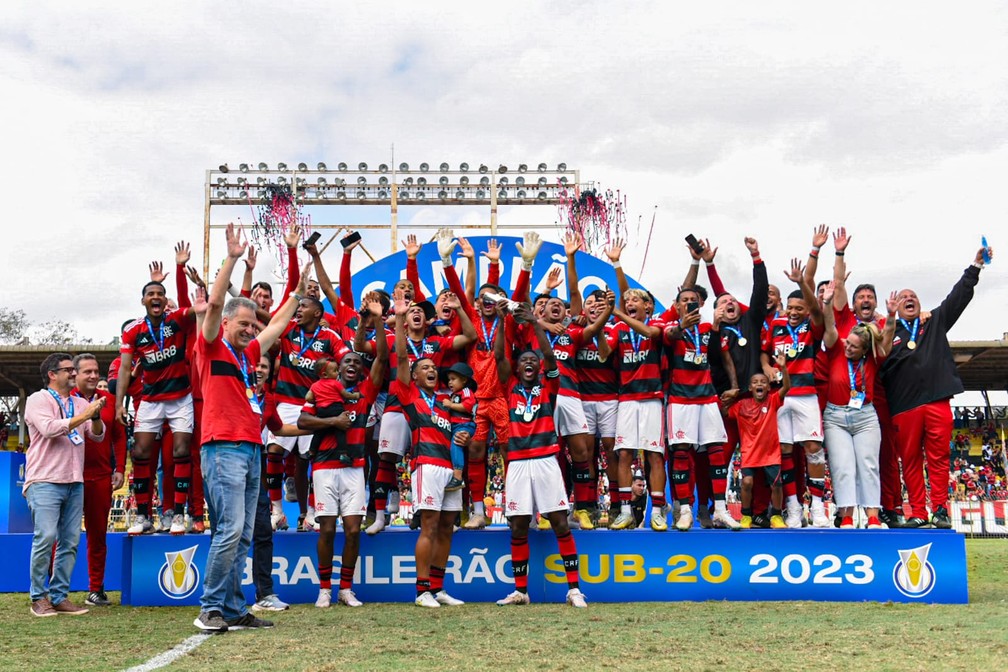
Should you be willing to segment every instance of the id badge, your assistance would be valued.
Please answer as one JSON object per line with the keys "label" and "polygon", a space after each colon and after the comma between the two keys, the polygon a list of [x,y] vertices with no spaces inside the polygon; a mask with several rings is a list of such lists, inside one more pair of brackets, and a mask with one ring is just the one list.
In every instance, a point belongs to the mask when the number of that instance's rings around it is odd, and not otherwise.
{"label": "id badge", "polygon": [[695,356],[693,351],[687,351],[684,355],[684,361],[687,363],[693,363],[695,359]]}
{"label": "id badge", "polygon": [[262,410],[258,402],[255,398],[249,399],[250,406],[253,412],[258,415],[261,415],[263,411]]}
{"label": "id badge", "polygon": [[853,393],[848,404],[848,408],[858,410],[862,408],[865,401],[866,394],[862,391],[858,391],[860,392]]}
{"label": "id badge", "polygon": [[68,437],[73,445],[80,445],[84,444],[84,439],[76,429],[68,433]]}

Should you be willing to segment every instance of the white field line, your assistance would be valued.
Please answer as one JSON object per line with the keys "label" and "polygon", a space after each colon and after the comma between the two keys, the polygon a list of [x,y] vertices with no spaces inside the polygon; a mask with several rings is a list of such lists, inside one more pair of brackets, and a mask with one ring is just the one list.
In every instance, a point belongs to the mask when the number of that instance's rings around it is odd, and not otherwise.
{"label": "white field line", "polygon": [[157,655],[142,664],[130,668],[124,672],[150,672],[165,667],[194,650],[207,640],[213,636],[212,634],[197,634],[188,638],[173,648]]}

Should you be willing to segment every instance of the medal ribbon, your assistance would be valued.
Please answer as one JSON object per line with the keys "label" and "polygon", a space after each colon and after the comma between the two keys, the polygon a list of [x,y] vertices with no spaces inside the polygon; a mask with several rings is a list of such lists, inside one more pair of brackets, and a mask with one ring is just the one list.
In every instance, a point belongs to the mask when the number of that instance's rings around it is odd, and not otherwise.
{"label": "medal ribbon", "polygon": [[315,340],[321,329],[321,325],[319,325],[310,339],[306,343],[305,338],[305,332],[299,328],[301,348],[298,353],[299,358],[303,356],[306,351],[307,351]]}
{"label": "medal ribbon", "polygon": [[[644,338],[644,335],[638,333],[632,329],[630,329],[629,334],[631,344],[635,353],[638,353]],[[650,318],[646,318],[644,322],[644,327],[649,326]]]}
{"label": "medal ribbon", "polygon": [[248,361],[243,351],[240,358],[229,342],[222,339],[227,348],[238,366],[247,390],[250,390],[254,388],[250,385],[250,379],[248,371]]}
{"label": "medal ribbon", "polygon": [[495,337],[499,324],[500,316],[495,316],[492,324],[492,328],[488,334],[487,329],[486,320],[481,318],[481,326],[485,343],[486,349],[492,351]]}
{"label": "medal ribbon", "polygon": [[151,336],[157,346],[159,351],[163,351],[164,347],[164,333],[163,335],[164,319],[159,324],[158,333],[157,337],[154,333],[152,324],[149,318],[145,318],[146,325]]}
{"label": "medal ribbon", "polygon": [[864,357],[859,361],[856,370],[852,362],[848,358],[847,363],[849,375],[850,387],[852,395],[857,392],[863,392],[865,387],[865,380],[863,374],[861,377],[862,384],[860,390],[858,390],[856,382],[859,374],[861,374],[864,366]]}
{"label": "medal ribbon", "polygon": [[908,322],[902,318],[898,319],[903,326],[910,334],[910,342],[916,342],[920,322],[919,317],[914,320],[912,329]]}
{"label": "medal ribbon", "polygon": [[406,340],[408,346],[417,360],[423,358],[423,354],[426,349],[427,340],[425,336],[421,342],[419,350],[414,344],[414,341],[408,338]]}

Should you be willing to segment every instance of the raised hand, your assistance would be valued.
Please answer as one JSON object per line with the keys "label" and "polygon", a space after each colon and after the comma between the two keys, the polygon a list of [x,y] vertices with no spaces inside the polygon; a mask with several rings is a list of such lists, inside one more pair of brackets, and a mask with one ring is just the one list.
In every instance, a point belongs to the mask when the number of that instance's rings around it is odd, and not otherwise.
{"label": "raised hand", "polygon": [[206,288],[206,284],[200,275],[198,269],[191,265],[186,267],[185,271],[188,278],[193,283],[197,286],[201,287]]}
{"label": "raised hand", "polygon": [[[349,254],[354,249],[362,244],[362,240],[360,239],[350,243],[344,247],[344,254]],[[353,231],[349,231],[342,236],[341,240],[346,238],[353,234]]]}
{"label": "raised hand", "polygon": [[892,291],[886,301],[886,308],[889,315],[895,314],[905,301],[907,297],[904,297],[901,301],[898,297],[898,293],[896,291]]}
{"label": "raised hand", "polygon": [[191,257],[189,244],[183,241],[179,241],[175,247],[175,260],[177,266],[185,266],[189,261]]}
{"label": "raised hand", "polygon": [[410,303],[406,298],[404,290],[401,288],[396,288],[393,293],[393,303],[396,316],[403,315],[404,317],[410,307]]}
{"label": "raised hand", "polygon": [[564,238],[564,246],[565,252],[568,257],[572,256],[581,249],[583,242],[583,238],[579,232],[568,232]]}
{"label": "raised hand", "polygon": [[817,248],[820,248],[828,241],[829,227],[823,224],[815,227],[812,241],[812,245]]}
{"label": "raised hand", "polygon": [[852,237],[847,235],[845,227],[840,227],[833,233],[834,246],[836,252],[843,252],[848,245]]}
{"label": "raised hand", "polygon": [[542,240],[538,233],[534,231],[524,232],[523,241],[515,243],[517,249],[522,258],[523,262],[526,266],[532,265],[542,245]]}
{"label": "raised hand", "polygon": [[254,246],[249,246],[247,253],[246,259],[244,261],[247,270],[251,272],[255,269],[257,260],[257,252]]}
{"label": "raised hand", "polygon": [[988,246],[988,247],[979,249],[975,257],[974,263],[982,265],[985,263],[984,258],[984,253],[986,252],[988,258],[992,259],[994,255],[993,247]]}
{"label": "raised hand", "polygon": [[307,284],[311,278],[311,274],[310,273],[314,263],[310,260],[301,270],[299,282],[294,293],[301,295],[306,294],[307,288]]}
{"label": "raised hand", "polygon": [[475,252],[472,246],[465,237],[460,237],[457,239],[459,247],[459,253],[462,258],[473,259],[475,256]]}
{"label": "raised hand", "polygon": [[835,281],[831,280],[824,286],[822,300],[824,304],[831,302],[833,298],[835,290]]}
{"label": "raised hand", "polygon": [[301,226],[297,223],[293,223],[284,235],[284,242],[288,248],[296,248],[301,238]]}
{"label": "raised hand", "polygon": [[561,273],[561,266],[554,266],[548,273],[546,280],[546,287],[547,291],[552,291],[562,284]]}
{"label": "raised hand", "polygon": [[495,239],[490,238],[487,242],[487,252],[481,252],[481,255],[488,259],[489,263],[495,263],[499,262],[501,253],[501,244]]}
{"label": "raised hand", "polygon": [[379,299],[377,294],[372,292],[366,296],[364,306],[368,313],[377,318],[381,318],[383,311],[382,303]]}
{"label": "raised hand", "polygon": [[784,272],[787,278],[793,282],[800,284],[802,280],[802,275],[804,271],[804,268],[801,263],[801,260],[797,258],[792,258],[791,267],[790,271],[786,270]]}
{"label": "raised hand", "polygon": [[615,307],[615,292],[607,287],[605,293],[605,299],[610,308]]}
{"label": "raised hand", "polygon": [[449,308],[457,311],[461,309],[461,303],[457,295],[452,292],[446,292],[444,300],[444,305]]}
{"label": "raised hand", "polygon": [[684,330],[691,328],[699,324],[701,320],[700,310],[699,309],[686,314],[680,321],[680,327]]}
{"label": "raised hand", "polygon": [[509,306],[509,301],[505,299],[502,299],[496,303],[496,311],[499,316],[503,318],[508,314]]}
{"label": "raised hand", "polygon": [[458,243],[454,238],[453,229],[445,228],[440,228],[435,235],[438,253],[442,261],[450,261],[451,255]]}
{"label": "raised hand", "polygon": [[422,247],[422,244],[418,242],[417,237],[413,234],[409,234],[405,241],[401,241],[408,258],[411,259],[415,259],[419,253]]}
{"label": "raised hand", "polygon": [[744,240],[745,245],[749,251],[752,257],[756,257],[760,256],[759,250],[758,243],[755,238],[750,237],[746,237]]}
{"label": "raised hand", "polygon": [[787,360],[787,356],[786,352],[782,351],[776,355],[775,360],[776,367],[780,372],[786,368]]}
{"label": "raised hand", "polygon": [[163,272],[163,264],[159,261],[152,261],[149,265],[150,280],[153,282],[164,282],[168,274]]}
{"label": "raised hand", "polygon": [[709,242],[709,239],[705,239],[702,241],[703,249],[700,256],[706,264],[712,263],[717,252],[718,248],[714,247],[712,248]]}
{"label": "raised hand", "polygon": [[205,314],[208,308],[206,287],[202,285],[197,285],[197,286],[191,295],[192,299],[191,301],[193,311],[198,315]]}
{"label": "raised hand", "polygon": [[240,258],[245,251],[248,244],[241,241],[239,232],[235,227],[233,223],[229,223],[226,228],[225,232],[227,245],[227,251],[228,257],[235,259]]}
{"label": "raised hand", "polygon": [[616,237],[611,243],[609,247],[605,249],[605,253],[609,260],[614,263],[619,261],[622,252],[626,245],[626,241]]}

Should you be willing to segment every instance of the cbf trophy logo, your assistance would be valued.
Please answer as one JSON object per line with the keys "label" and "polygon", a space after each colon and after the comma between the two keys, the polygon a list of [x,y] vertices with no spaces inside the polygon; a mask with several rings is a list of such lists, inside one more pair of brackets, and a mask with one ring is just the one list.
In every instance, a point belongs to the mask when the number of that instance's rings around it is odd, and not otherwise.
{"label": "cbf trophy logo", "polygon": [[161,568],[158,575],[158,583],[161,590],[166,596],[172,599],[184,599],[194,592],[199,582],[199,571],[191,561],[199,545],[195,545],[187,549],[165,553],[166,562]]}
{"label": "cbf trophy logo", "polygon": [[935,571],[933,565],[928,562],[928,556],[932,543],[917,548],[905,550],[897,550],[901,560],[894,566],[893,580],[896,587],[903,595],[912,598],[919,598],[928,594],[935,585]]}

